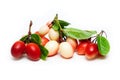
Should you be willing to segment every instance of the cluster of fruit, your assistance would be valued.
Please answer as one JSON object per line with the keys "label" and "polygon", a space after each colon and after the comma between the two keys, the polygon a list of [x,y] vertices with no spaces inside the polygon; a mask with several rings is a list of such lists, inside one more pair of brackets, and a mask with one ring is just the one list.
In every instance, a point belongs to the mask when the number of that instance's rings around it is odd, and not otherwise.
{"label": "cluster of fruit", "polygon": [[[29,30],[28,34],[23,37],[18,41],[14,43],[11,49],[11,52],[12,56],[18,59],[21,58],[26,52],[27,57],[31,60],[39,60],[40,58],[44,60],[48,57],[55,56],[53,55],[60,54],[61,56],[62,57],[68,59],[73,57],[74,53],[75,52],[80,55],[86,55],[84,56],[88,59],[94,59],[98,57],[99,56],[106,56],[108,53],[110,49],[110,46],[108,41],[103,35],[104,31],[101,31],[98,35],[96,31],[84,30],[77,29],[73,28],[69,28],[65,27],[69,25],[69,24],[71,24],[63,20],[59,20],[58,17],[57,13],[53,21],[48,22],[44,25],[40,27],[39,31],[37,31],[33,34],[31,34],[31,32],[32,20],[30,23]],[[93,35],[97,35],[95,36],[93,38]]]}

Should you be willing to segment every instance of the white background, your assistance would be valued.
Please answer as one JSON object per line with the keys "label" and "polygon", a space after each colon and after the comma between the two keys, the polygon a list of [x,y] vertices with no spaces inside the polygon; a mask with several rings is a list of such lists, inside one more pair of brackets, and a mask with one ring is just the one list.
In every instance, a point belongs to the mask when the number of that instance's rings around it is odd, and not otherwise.
{"label": "white background", "polygon": [[[75,80],[107,80],[111,79],[112,80],[116,80],[120,79],[120,53],[119,48],[120,42],[120,36],[119,38],[120,31],[119,26],[120,28],[120,4],[119,0],[0,0],[0,53],[0,80],[45,80],[49,79],[50,80],[70,80],[68,79]],[[44,61],[40,60],[36,62],[31,61],[25,58],[24,58],[20,60],[14,60],[10,52],[11,47],[14,42],[20,39],[20,37],[27,33],[28,29],[29,21],[32,20],[33,22],[32,31],[34,32],[38,30],[39,30],[40,26],[45,24],[48,21],[53,19],[56,13],[58,13],[59,17],[59,19],[62,19],[67,21],[71,23],[71,26],[81,29],[96,30],[100,33],[100,30],[105,30],[107,34],[108,38],[109,42],[110,40],[111,49],[108,55],[105,59],[98,59],[90,61],[86,60],[84,56],[79,56],[75,54],[73,58],[71,59],[64,59],[57,55],[53,57],[47,58],[47,61]]]}

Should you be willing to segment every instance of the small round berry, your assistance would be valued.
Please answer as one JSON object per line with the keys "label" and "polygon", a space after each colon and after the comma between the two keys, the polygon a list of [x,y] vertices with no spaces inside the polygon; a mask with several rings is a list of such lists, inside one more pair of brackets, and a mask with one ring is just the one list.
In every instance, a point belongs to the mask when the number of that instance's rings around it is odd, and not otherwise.
{"label": "small round berry", "polygon": [[46,35],[49,31],[49,27],[46,25],[44,25],[40,27],[39,32],[40,36],[42,36]]}
{"label": "small round berry", "polygon": [[60,42],[59,51],[58,51],[62,57],[68,59],[73,57],[74,51],[71,45],[67,42],[62,42],[61,44]]}
{"label": "small round berry", "polygon": [[49,57],[52,56],[56,55],[58,51],[59,47],[59,45],[57,41],[48,41],[50,42],[46,43],[45,48],[49,51],[48,55]]}
{"label": "small round berry", "polygon": [[48,34],[48,35],[51,41],[52,40],[58,41],[59,39],[59,32],[54,30],[54,29],[51,28]]}

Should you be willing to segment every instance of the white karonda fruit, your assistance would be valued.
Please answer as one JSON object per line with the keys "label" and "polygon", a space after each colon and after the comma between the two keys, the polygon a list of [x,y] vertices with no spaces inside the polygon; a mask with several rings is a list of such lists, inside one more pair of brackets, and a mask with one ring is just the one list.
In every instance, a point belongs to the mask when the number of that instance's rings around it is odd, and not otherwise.
{"label": "white karonda fruit", "polygon": [[69,36],[66,40],[66,42],[70,43],[72,46],[74,50],[75,50],[78,44],[77,45],[77,40],[76,40],[72,38],[69,38]]}
{"label": "white karonda fruit", "polygon": [[58,41],[59,39],[59,32],[54,30],[54,29],[51,28],[49,31],[48,35],[51,41],[52,40]]}
{"label": "white karonda fruit", "polygon": [[46,43],[45,48],[49,51],[48,55],[49,57],[52,56],[56,55],[58,53],[59,45],[57,41],[48,41],[50,42]]}
{"label": "white karonda fruit", "polygon": [[40,36],[42,36],[46,35],[49,31],[49,27],[46,25],[42,25],[44,26],[41,26],[39,30]]}
{"label": "white karonda fruit", "polygon": [[67,59],[72,58],[72,57],[74,53],[74,51],[71,45],[67,42],[62,42],[59,46],[59,50],[58,51],[62,57]]}

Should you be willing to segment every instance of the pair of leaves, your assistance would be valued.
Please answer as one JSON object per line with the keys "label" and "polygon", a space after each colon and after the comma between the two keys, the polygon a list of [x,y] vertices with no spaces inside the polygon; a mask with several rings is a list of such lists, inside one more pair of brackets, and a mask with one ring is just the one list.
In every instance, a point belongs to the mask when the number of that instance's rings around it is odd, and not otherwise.
{"label": "pair of leaves", "polygon": [[60,26],[62,29],[65,28],[65,26],[69,26],[67,25],[71,24],[63,20],[59,20],[55,19],[53,22],[53,24],[52,28],[57,31],[60,30]]}
{"label": "pair of leaves", "polygon": [[[30,36],[28,35],[25,36],[20,39],[20,40],[25,42],[26,43],[30,43],[31,42],[36,43],[39,47],[41,51],[42,55],[41,53],[41,58],[42,60],[46,60],[46,59],[48,55],[48,51],[45,47],[41,45],[41,39],[39,35],[35,34],[31,34]],[[28,39],[29,38],[31,39]]]}
{"label": "pair of leaves", "polygon": [[109,42],[105,37],[98,35],[97,37],[97,41],[98,47],[100,54],[104,56],[107,55],[110,50],[110,46]]}
{"label": "pair of leaves", "polygon": [[58,20],[58,14],[55,15],[57,16],[55,16],[53,21],[52,24],[53,25],[52,28],[57,31],[59,31],[64,28],[64,27],[69,25],[70,23],[67,22],[63,20]]}
{"label": "pair of leaves", "polygon": [[93,31],[81,30],[73,28],[65,28],[67,29],[63,29],[63,33],[67,36],[72,38],[81,40],[90,38],[92,35],[98,33],[95,31]]}
{"label": "pair of leaves", "polygon": [[[20,39],[20,40],[26,42],[24,43],[28,43],[32,42],[38,44],[42,43],[41,42],[41,38],[36,34],[31,34],[30,36],[28,35],[25,36]],[[28,38],[29,38],[29,39],[28,40]]]}

